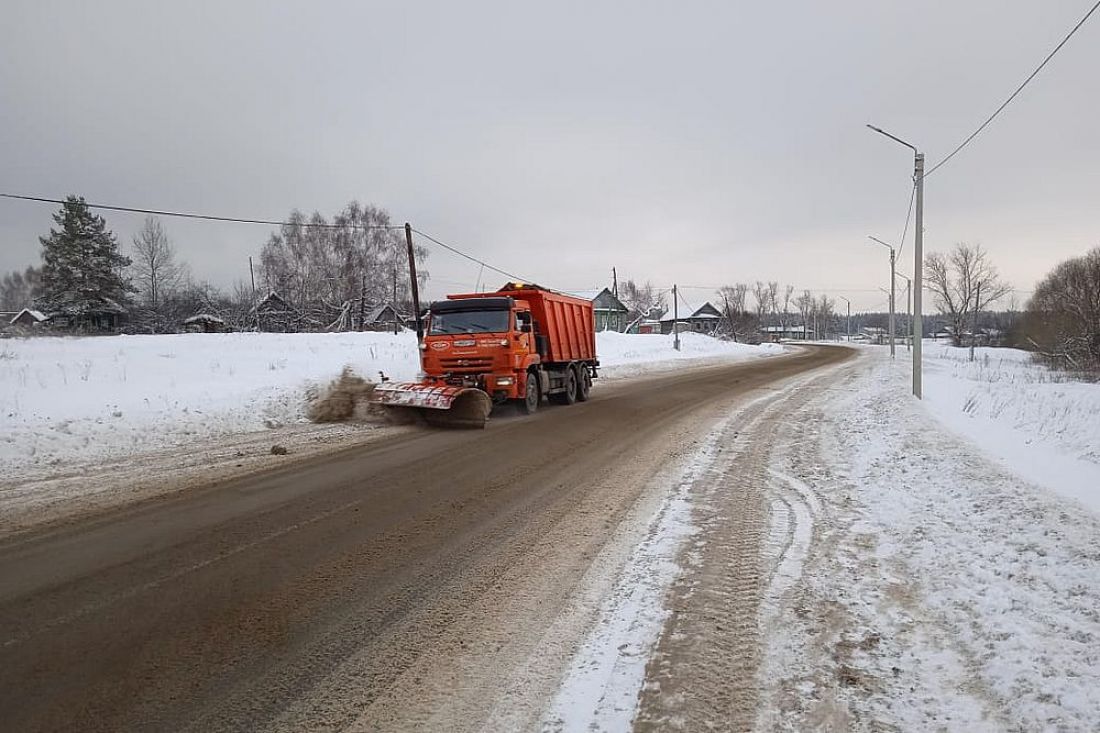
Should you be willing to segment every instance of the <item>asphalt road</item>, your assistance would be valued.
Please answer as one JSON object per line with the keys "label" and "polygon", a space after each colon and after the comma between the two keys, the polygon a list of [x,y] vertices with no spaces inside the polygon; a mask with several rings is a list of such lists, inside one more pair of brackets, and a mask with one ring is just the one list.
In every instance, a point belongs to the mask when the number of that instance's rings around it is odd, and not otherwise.
{"label": "asphalt road", "polygon": [[592,401],[568,407],[548,406],[534,416],[494,419],[485,431],[421,430],[239,480],[174,495],[0,542],[0,726],[5,730],[127,730],[382,729],[422,727],[441,699],[472,724],[491,697],[500,663],[487,664],[471,680],[441,660],[520,651],[569,598],[569,591],[647,479],[672,453],[683,450],[717,407],[794,375],[846,359],[850,351],[810,346],[795,354],[594,388]]}

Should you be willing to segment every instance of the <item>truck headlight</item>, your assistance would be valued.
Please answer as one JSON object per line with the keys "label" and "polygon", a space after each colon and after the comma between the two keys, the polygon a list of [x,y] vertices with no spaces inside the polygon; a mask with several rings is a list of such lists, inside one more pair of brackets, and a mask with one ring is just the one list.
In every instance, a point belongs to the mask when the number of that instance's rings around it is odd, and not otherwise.
{"label": "truck headlight", "polygon": [[498,386],[510,386],[514,384],[514,377],[497,377],[494,383]]}

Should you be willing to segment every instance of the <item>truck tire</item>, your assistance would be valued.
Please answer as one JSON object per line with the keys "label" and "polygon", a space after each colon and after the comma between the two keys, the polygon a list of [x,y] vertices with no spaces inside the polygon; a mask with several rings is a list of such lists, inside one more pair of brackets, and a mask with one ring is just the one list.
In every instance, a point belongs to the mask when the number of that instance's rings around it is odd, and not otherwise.
{"label": "truck tire", "polygon": [[588,401],[592,384],[591,376],[587,367],[581,367],[579,370],[579,378],[577,388],[577,402],[583,402]]}
{"label": "truck tire", "polygon": [[519,401],[520,410],[525,414],[534,414],[538,410],[540,398],[538,382],[538,375],[534,372],[527,372],[525,397]]}
{"label": "truck tire", "polygon": [[555,395],[557,402],[564,405],[572,405],[578,400],[579,381],[577,377],[577,371],[571,366],[566,370],[565,385],[565,391]]}

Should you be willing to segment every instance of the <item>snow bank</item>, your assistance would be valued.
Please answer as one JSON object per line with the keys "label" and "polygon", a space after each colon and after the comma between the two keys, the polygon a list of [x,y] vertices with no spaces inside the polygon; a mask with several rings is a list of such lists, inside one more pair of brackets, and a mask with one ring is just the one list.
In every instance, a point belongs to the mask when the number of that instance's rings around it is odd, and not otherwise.
{"label": "snow bank", "polygon": [[[413,379],[418,369],[415,335],[406,332],[396,335],[385,333],[281,334],[242,333],[18,339],[0,341],[0,476],[12,476],[29,467],[128,454],[183,443],[191,439],[260,430],[303,420],[303,400],[308,388],[333,380],[347,365],[366,378],[377,379],[379,371],[396,380]],[[672,360],[707,357],[747,358],[776,349],[731,344],[695,334],[684,334],[682,352],[672,351],[671,337],[601,333],[597,340],[601,360],[614,373],[626,364],[631,374],[655,369]]]}
{"label": "snow bank", "polygon": [[220,434],[265,429],[301,419],[304,393],[308,386],[335,378],[345,364],[374,379],[380,371],[399,379],[416,375],[415,336],[371,333],[337,334],[273,334],[233,333],[10,340],[0,344],[0,473],[9,473],[29,465],[57,463],[72,458],[92,458],[136,452]]}
{"label": "snow bank", "polygon": [[[1028,352],[1014,349],[977,348],[974,362],[969,362],[969,350],[926,342],[924,370],[924,405],[942,424],[973,442],[1016,474],[1053,491],[1077,500],[1100,513],[1100,385],[1073,381],[1032,361]],[[900,360],[898,366],[907,369]]]}

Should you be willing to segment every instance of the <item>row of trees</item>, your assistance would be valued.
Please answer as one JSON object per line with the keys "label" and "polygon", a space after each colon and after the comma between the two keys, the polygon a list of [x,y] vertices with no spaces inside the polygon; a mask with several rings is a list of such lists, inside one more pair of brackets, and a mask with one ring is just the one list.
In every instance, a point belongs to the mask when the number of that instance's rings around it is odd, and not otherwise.
{"label": "row of trees", "polygon": [[[62,315],[72,326],[89,326],[98,313],[126,314],[129,329],[145,332],[175,331],[186,317],[200,313],[216,315],[235,328],[254,327],[256,294],[251,284],[239,279],[228,292],[192,278],[188,265],[180,261],[168,234],[159,219],[150,216],[132,240],[129,255],[123,253],[103,217],[93,214],[82,198],[70,196],[53,218],[56,225],[41,241],[43,265],[6,274],[0,280],[0,308],[10,311],[32,306],[53,315]],[[409,297],[408,265],[404,243],[385,210],[352,202],[330,222],[316,212],[310,218],[295,210],[281,228],[264,244],[257,273],[261,295],[274,290],[299,312],[299,322],[306,328],[348,329],[362,326],[369,309],[391,301],[401,306]],[[428,251],[418,246],[416,256],[422,264]],[[424,281],[428,276],[418,262],[418,277]]]}
{"label": "row of trees", "polygon": [[[260,281],[265,290],[276,292],[298,308],[304,321],[318,327],[341,329],[361,328],[370,307],[389,302],[411,314],[411,299],[407,252],[402,229],[393,226],[387,211],[353,201],[330,221],[316,212],[307,219],[301,212],[293,211],[286,222],[264,245],[260,258]],[[429,274],[424,266],[429,251],[416,244],[417,276],[422,288]]]}
{"label": "row of trees", "polygon": [[720,288],[717,293],[717,306],[723,315],[718,332],[736,341],[759,341],[760,328],[767,326],[779,326],[784,332],[795,326],[804,326],[809,338],[825,338],[828,331],[835,331],[835,309],[836,301],[823,294],[818,296],[807,289],[796,295],[796,289],[790,285],[781,286],[777,281],[756,281],[752,284],[738,283]]}
{"label": "row of trees", "polygon": [[1080,257],[1072,258],[1061,263],[1039,283],[1028,305],[1021,328],[1022,340],[1055,366],[1082,371],[1100,371],[1100,246]]}

